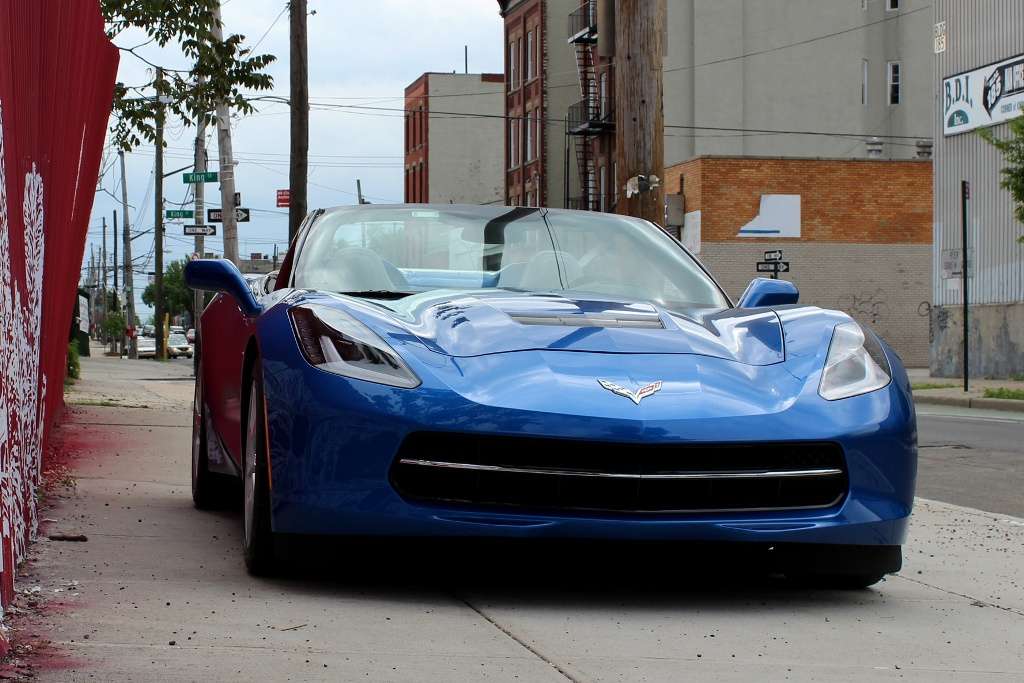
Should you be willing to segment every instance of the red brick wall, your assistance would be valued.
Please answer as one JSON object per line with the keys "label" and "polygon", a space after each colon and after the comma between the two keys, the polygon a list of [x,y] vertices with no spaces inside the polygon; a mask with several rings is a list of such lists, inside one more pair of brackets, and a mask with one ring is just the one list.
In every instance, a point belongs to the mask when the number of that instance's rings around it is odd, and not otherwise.
{"label": "red brick wall", "polygon": [[[666,169],[666,191],[677,194],[683,178],[686,212],[702,210],[702,242],[747,241],[737,236],[739,229],[757,215],[762,194],[801,194],[801,241],[871,244],[932,244],[932,167],[930,162],[920,161],[797,159],[737,157],[701,157]],[[767,238],[781,243],[792,242],[796,238]]]}
{"label": "red brick wall", "polygon": [[425,73],[405,89],[405,183],[404,202],[409,203],[424,203],[428,201],[428,170],[429,84],[429,73]]}

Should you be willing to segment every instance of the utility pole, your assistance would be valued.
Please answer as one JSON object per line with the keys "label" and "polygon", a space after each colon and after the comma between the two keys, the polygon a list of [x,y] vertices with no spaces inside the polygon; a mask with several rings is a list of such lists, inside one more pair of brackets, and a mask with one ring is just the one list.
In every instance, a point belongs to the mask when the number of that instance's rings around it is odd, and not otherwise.
{"label": "utility pole", "polygon": [[157,91],[155,159],[154,182],[155,187],[154,238],[154,282],[155,296],[154,315],[156,334],[155,358],[163,361],[166,357],[163,296],[163,250],[164,246],[163,203],[163,181],[164,177],[163,160],[165,105],[160,99],[160,92],[163,80],[163,71],[159,66],[156,70],[156,81]]}
{"label": "utility pole", "polygon": [[[118,227],[117,210],[112,211],[112,232],[111,239],[113,247],[113,261],[112,265],[113,285],[113,306],[115,313],[120,313],[120,305],[118,295]],[[115,334],[111,341],[112,351],[121,351],[123,340],[123,326],[120,334]]]}
{"label": "utility pole", "polygon": [[969,270],[968,247],[969,243],[968,226],[968,202],[970,198],[970,186],[969,181],[963,180],[961,184],[962,249],[961,258],[962,280],[963,350],[963,384],[964,392],[969,392],[969,296],[968,292]]}
{"label": "utility pole", "polygon": [[649,189],[640,181],[640,192],[620,201],[620,212],[664,224],[664,132],[662,68],[666,45],[666,0],[614,0],[615,43],[616,155],[619,161],[616,182],[620,190],[633,178],[644,175],[650,185]]}
{"label": "utility pole", "polygon": [[[216,105],[221,199],[224,258],[239,266],[237,223],[235,211],[235,180],[234,175],[235,163],[233,159],[230,115],[227,101],[222,99]],[[214,11],[215,20],[212,32],[215,40],[223,42],[223,32],[220,3],[218,1]]]}
{"label": "utility pole", "polygon": [[[207,166],[205,140],[206,130],[206,120],[205,115],[201,115],[197,124],[194,155],[194,172],[199,173],[206,172]],[[195,290],[193,294],[193,304],[194,318],[192,323],[195,333],[193,358],[194,362],[194,371],[198,373],[201,350],[201,332],[198,318],[203,306],[204,296],[201,291]],[[194,224],[199,225],[204,225],[205,197],[204,183],[196,183],[194,193],[195,198],[194,215]],[[205,249],[205,237],[198,233],[195,238],[194,250],[198,257],[202,259]]]}
{"label": "utility pole", "polygon": [[[107,254],[106,247],[107,225],[106,218],[102,217],[102,244],[100,254],[101,261],[100,272],[100,284],[102,315],[105,328],[105,324],[108,313],[108,300],[106,287],[107,265]],[[107,343],[105,329],[101,332],[101,337],[104,344]]]}
{"label": "utility pole", "polygon": [[362,205],[367,202],[364,200],[361,188],[361,180],[357,178],[356,181],[357,192],[358,204]]}
{"label": "utility pole", "polygon": [[290,158],[289,181],[290,194],[289,207],[289,244],[294,239],[307,212],[308,139],[309,135],[308,61],[307,38],[307,0],[289,0],[290,22]]}
{"label": "utility pole", "polygon": [[124,282],[126,302],[126,326],[131,332],[128,342],[128,359],[137,359],[137,336],[135,332],[135,306],[133,284],[133,269],[131,253],[130,225],[129,223],[125,167],[124,152],[120,151],[121,188],[122,200],[122,214],[124,249],[123,259],[124,265]]}

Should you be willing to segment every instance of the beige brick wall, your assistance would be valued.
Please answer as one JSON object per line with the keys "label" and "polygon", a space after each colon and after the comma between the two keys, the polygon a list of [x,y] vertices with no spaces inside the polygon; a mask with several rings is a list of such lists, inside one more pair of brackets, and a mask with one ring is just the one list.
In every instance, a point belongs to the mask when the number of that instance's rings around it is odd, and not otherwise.
{"label": "beige brick wall", "polygon": [[791,264],[792,273],[781,276],[795,283],[800,290],[801,302],[846,312],[859,321],[870,326],[896,350],[908,367],[927,367],[929,363],[929,311],[932,252],[930,244],[858,244],[771,240],[746,240],[742,242],[704,242],[699,256],[730,296],[736,299],[757,274],[754,266],[766,250],[783,248],[785,260]]}

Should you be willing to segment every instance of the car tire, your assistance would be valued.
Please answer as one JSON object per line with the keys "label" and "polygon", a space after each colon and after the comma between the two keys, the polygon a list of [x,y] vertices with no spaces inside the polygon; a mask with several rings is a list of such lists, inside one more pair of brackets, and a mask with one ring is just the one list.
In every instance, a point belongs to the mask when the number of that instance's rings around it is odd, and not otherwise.
{"label": "car tire", "polygon": [[207,418],[205,404],[202,399],[201,380],[197,377],[193,414],[192,457],[192,496],[194,505],[197,509],[206,510],[220,509],[226,507],[231,500],[236,500],[237,480],[227,475],[211,472],[208,466],[208,448],[206,422]]}
{"label": "car tire", "polygon": [[275,574],[278,566],[275,547],[275,535],[272,530],[270,508],[270,496],[265,406],[261,366],[258,359],[252,369],[249,388],[245,435],[243,446],[243,479],[244,483],[243,528],[243,548],[245,563],[250,574],[260,576]]}

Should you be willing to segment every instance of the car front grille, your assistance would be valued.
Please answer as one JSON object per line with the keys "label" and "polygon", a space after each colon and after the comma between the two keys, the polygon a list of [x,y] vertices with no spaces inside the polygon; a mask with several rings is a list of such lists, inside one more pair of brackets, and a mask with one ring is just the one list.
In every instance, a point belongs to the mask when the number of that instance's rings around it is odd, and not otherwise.
{"label": "car front grille", "polygon": [[419,432],[406,437],[391,467],[391,483],[404,499],[419,502],[525,508],[538,511],[581,510],[633,513],[673,513],[810,509],[837,506],[847,494],[848,482],[845,460],[840,445],[829,442],[786,442],[699,444],[631,444],[525,437]]}

